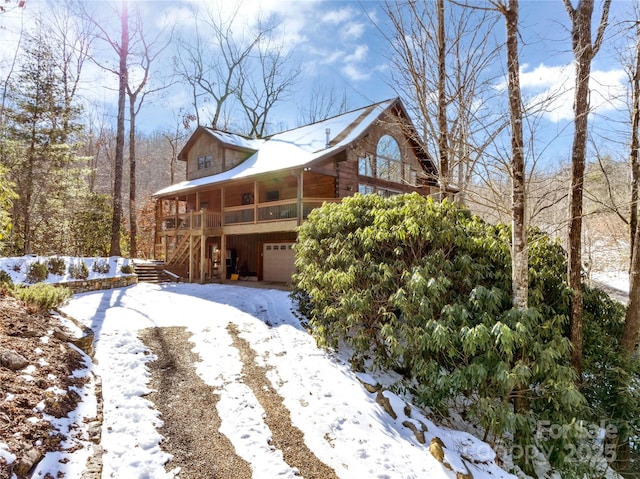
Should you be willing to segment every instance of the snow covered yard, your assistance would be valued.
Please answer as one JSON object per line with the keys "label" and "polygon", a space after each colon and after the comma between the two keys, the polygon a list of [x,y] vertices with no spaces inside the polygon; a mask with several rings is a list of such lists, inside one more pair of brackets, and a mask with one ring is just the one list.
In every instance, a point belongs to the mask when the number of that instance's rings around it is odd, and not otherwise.
{"label": "snow covered yard", "polygon": [[[141,284],[127,288],[76,295],[64,311],[94,330],[96,350],[94,372],[103,378],[104,420],[102,429],[103,477],[156,478],[180,477],[180,469],[172,466],[170,454],[162,449],[162,437],[157,430],[162,424],[162,416],[148,399],[150,374],[148,364],[156,358],[139,338],[139,331],[146,328],[186,327],[195,351],[201,359],[195,366],[197,373],[219,398],[215,407],[221,419],[220,432],[229,438],[237,454],[250,464],[254,478],[299,478],[297,466],[284,461],[282,452],[270,444],[271,432],[265,422],[265,411],[252,390],[243,380],[243,361],[230,332],[234,331],[255,353],[255,363],[262,368],[289,411],[292,424],[303,432],[305,445],[340,478],[456,478],[457,473],[471,473],[475,479],[512,477],[495,464],[493,450],[469,434],[439,427],[389,391],[382,393],[396,415],[396,420],[376,401],[377,393],[368,392],[346,362],[317,348],[313,339],[302,327],[294,312],[287,292],[243,287],[238,285]],[[429,451],[430,441],[437,436],[444,445],[444,463],[438,462]],[[67,479],[77,476],[63,464],[49,462],[50,470],[41,469],[39,474],[65,472]],[[424,445],[418,441],[408,424],[419,430],[426,426]],[[372,383],[372,378],[360,374],[360,379]]]}

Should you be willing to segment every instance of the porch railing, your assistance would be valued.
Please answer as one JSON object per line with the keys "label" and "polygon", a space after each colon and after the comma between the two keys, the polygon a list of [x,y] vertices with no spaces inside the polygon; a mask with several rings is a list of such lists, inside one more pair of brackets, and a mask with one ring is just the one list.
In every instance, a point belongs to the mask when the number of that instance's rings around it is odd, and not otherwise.
{"label": "porch railing", "polygon": [[[225,208],[223,212],[195,212],[166,216],[162,220],[163,230],[168,231],[220,228],[225,225],[258,223],[296,219],[298,215],[298,203],[296,199],[262,203],[255,205],[245,205]],[[313,198],[302,200],[302,218],[306,219],[312,210],[319,207],[325,202],[340,202],[339,198],[333,199]]]}

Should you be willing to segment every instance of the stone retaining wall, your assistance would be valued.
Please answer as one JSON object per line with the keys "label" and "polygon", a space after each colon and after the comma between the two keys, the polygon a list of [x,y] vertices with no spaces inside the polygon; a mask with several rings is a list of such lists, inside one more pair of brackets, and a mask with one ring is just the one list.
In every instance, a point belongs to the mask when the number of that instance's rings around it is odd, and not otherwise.
{"label": "stone retaining wall", "polygon": [[115,277],[102,278],[81,280],[57,283],[57,285],[67,287],[72,290],[74,294],[109,289],[120,288],[132,285],[138,283],[138,277],[134,274]]}

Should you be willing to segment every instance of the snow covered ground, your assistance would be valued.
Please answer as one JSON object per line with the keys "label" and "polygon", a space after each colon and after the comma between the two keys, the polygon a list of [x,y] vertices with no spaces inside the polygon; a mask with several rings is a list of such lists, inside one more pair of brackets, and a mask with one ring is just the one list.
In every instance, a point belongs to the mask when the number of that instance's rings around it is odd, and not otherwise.
{"label": "snow covered ground", "polygon": [[[122,273],[122,267],[129,264],[131,260],[117,256],[109,257],[84,258],[64,256],[59,256],[66,264],[65,273],[60,275],[56,274],[49,274],[43,283],[54,283],[74,281],[70,274],[69,267],[72,264],[76,265],[82,262],[86,265],[88,273],[87,279],[96,279],[126,275],[126,273]],[[27,274],[30,265],[37,262],[44,263],[51,257],[31,255],[19,257],[6,257],[0,258],[0,270],[7,272],[15,284],[26,282]]]}
{"label": "snow covered ground", "polygon": [[[269,367],[269,379],[291,413],[291,421],[304,433],[306,445],[341,478],[456,478],[456,472],[470,471],[475,479],[512,478],[495,464],[493,450],[469,434],[439,427],[413,408],[409,419],[405,414],[405,404],[397,395],[385,392],[398,416],[395,420],[375,401],[375,394],[367,392],[345,361],[318,348],[292,311],[293,307],[287,292],[244,287],[237,285],[140,284],[131,287],[76,295],[63,310],[95,331],[96,363],[92,367],[103,381],[104,415],[102,438],[104,467],[102,477],[166,479],[179,476],[179,470],[172,470],[170,456],[159,447],[162,438],[157,431],[163,418],[146,397],[149,374],[146,364],[155,358],[137,336],[138,329],[151,327],[184,326],[192,336],[195,351],[201,358],[195,371],[221,395],[216,409],[223,422],[220,431],[230,439],[238,454],[251,464],[254,478],[295,478],[297,470],[284,462],[282,452],[269,446],[270,431],[263,420],[263,412],[256,398],[240,377],[242,365],[239,353],[233,346],[227,326],[233,324],[256,352],[260,365]],[[59,463],[56,457],[46,457],[35,477],[64,472],[66,479],[80,478],[78,464],[88,453],[82,446],[67,463]],[[428,449],[429,441],[437,435],[444,443],[445,459],[454,471],[434,459]],[[401,423],[422,421],[427,427],[425,446],[419,443],[412,432]],[[87,415],[96,407],[89,391],[85,391]]]}

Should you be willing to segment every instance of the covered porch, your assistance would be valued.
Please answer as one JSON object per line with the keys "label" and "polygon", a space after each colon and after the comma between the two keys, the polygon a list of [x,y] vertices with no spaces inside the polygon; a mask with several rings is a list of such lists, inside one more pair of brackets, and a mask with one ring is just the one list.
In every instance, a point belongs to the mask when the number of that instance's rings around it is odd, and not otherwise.
{"label": "covered porch", "polygon": [[265,242],[283,241],[294,242],[296,238],[296,229],[308,216],[311,211],[327,201],[339,201],[335,196],[335,176],[302,170],[296,173],[280,174],[254,180],[201,187],[169,197],[158,197],[156,204],[156,223],[155,258],[165,261],[167,269],[192,282],[226,281],[233,274],[248,273],[251,278],[262,279],[264,273],[261,258],[261,249]]}

